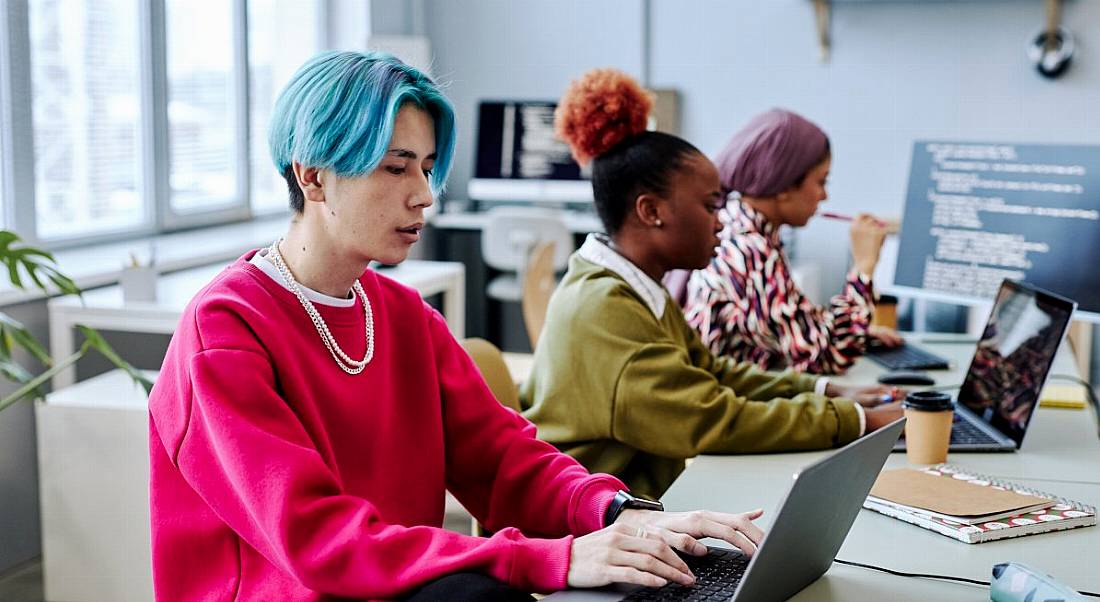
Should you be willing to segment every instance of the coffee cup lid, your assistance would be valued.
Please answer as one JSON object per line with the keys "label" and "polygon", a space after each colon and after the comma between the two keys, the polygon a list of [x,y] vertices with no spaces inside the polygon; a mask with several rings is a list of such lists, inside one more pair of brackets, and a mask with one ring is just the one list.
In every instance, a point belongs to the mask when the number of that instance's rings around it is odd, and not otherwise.
{"label": "coffee cup lid", "polygon": [[909,393],[902,405],[906,409],[910,409],[920,411],[928,411],[932,412],[950,410],[954,409],[954,402],[951,397],[946,393],[935,391],[917,391]]}

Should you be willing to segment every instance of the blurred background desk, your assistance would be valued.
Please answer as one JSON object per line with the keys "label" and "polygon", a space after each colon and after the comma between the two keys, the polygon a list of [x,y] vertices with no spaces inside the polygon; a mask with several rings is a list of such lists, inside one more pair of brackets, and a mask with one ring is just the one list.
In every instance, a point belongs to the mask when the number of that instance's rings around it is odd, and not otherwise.
{"label": "blurred background desk", "polygon": [[[490,280],[502,273],[488,266],[482,252],[482,235],[488,223],[488,211],[446,211],[433,216],[428,222],[432,232],[424,239],[431,241],[432,247],[427,251],[432,258],[460,262],[465,266],[466,282],[465,324],[467,336],[485,338],[505,351],[528,352],[532,349],[525,331],[523,317],[518,303],[504,302],[489,298],[485,293]],[[593,210],[560,209],[555,211],[573,235],[573,249],[579,247],[590,232],[602,232],[602,224]]]}
{"label": "blurred background desk", "polygon": [[[158,276],[156,301],[147,303],[124,303],[119,285],[86,291],[81,299],[73,296],[54,298],[49,303],[50,347],[53,359],[64,358],[74,352],[76,343],[74,325],[81,324],[103,330],[141,333],[172,334],[184,309],[197,292],[228,264],[220,262]],[[424,297],[442,294],[442,312],[456,338],[465,337],[465,271],[462,263],[408,260],[394,267],[380,269],[379,273],[417,290]],[[54,390],[76,382],[76,366],[60,371],[51,381]]]}
{"label": "blurred background desk", "polygon": [[[993,564],[1009,560],[1021,561],[1048,572],[1077,590],[1100,591],[1100,574],[1094,570],[1100,559],[1100,527],[1089,527],[971,545],[862,509],[837,558],[905,571],[959,576],[989,581]],[[1097,506],[1100,502],[1100,444],[1091,410],[1037,409],[1021,450],[1016,453],[951,454],[948,461],[963,467]],[[760,524],[767,528],[795,472],[832,451],[800,453],[728,456],[707,455],[696,458],[662,498],[667,508],[674,510],[702,508],[732,512],[765,508]],[[957,583],[898,577],[849,566],[833,565],[825,576],[794,597],[795,601],[892,599],[897,600],[988,600],[988,589]],[[961,383],[974,343],[926,345],[931,350],[956,360],[954,370],[930,372],[940,384]],[[862,360],[840,382],[867,383],[882,370],[868,360]],[[1064,348],[1056,361],[1055,370],[1076,374],[1071,356]],[[887,468],[906,467],[905,454],[894,453],[887,462]]]}

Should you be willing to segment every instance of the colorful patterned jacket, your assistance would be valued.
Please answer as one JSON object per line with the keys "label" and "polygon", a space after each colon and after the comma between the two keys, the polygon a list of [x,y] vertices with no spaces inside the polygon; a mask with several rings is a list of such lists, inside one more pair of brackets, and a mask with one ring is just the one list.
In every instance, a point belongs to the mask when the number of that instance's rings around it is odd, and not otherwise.
{"label": "colorful patterned jacket", "polygon": [[698,332],[713,353],[753,362],[765,369],[784,367],[811,373],[843,373],[865,351],[865,340],[873,312],[873,290],[870,278],[853,269],[848,275],[844,291],[831,299],[828,307],[818,306],[805,297],[793,280],[779,234],[779,227],[769,222],[758,212],[743,203],[732,202],[719,213],[724,226],[717,255],[706,269],[694,272],[689,280],[684,308],[687,320]]}

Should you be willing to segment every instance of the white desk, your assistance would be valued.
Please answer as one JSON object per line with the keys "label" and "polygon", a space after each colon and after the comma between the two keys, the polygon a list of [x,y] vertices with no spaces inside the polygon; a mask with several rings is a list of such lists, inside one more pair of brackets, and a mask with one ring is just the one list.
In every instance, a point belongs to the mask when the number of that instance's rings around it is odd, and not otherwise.
{"label": "white desk", "polygon": [[[947,537],[862,509],[837,558],[906,571],[952,575],[989,581],[993,564],[1007,560],[1021,561],[1045,570],[1074,588],[1100,592],[1100,526],[971,545],[960,543]],[[948,461],[981,472],[1002,476],[1031,487],[1100,506],[1100,445],[1091,411],[1039,408],[1033,418],[1021,451],[1013,454],[951,454]],[[736,512],[762,507],[767,513],[759,521],[765,528],[770,524],[776,507],[787,490],[794,472],[831,451],[772,455],[704,456],[695,459],[662,499],[668,508],[682,510],[700,508]],[[793,598],[797,601],[846,600],[988,600],[988,589],[970,585],[900,577],[834,564],[825,575]],[[881,369],[864,359],[843,380],[868,383]],[[969,356],[974,345],[926,345],[930,350],[958,360]],[[955,370],[932,373],[944,384],[959,383],[968,364],[957,360]],[[887,468],[906,465],[904,454],[891,454]],[[1055,365],[1065,366],[1073,360],[1064,352]]]}
{"label": "white desk", "polygon": [[[157,302],[145,303],[124,303],[120,287],[116,285],[84,292],[83,300],[70,296],[53,299],[48,303],[51,353],[55,360],[67,357],[75,351],[74,325],[79,324],[106,330],[159,334],[173,333],[186,306],[197,292],[229,263],[216,263],[162,275],[157,279]],[[395,267],[380,269],[379,273],[417,290],[423,296],[443,294],[443,314],[456,338],[464,337],[465,311],[465,269],[462,263],[408,260]],[[56,390],[75,383],[75,366],[60,372],[52,378],[52,388]]]}
{"label": "white desk", "polygon": [[[479,211],[458,211],[438,213],[430,218],[429,223],[436,228],[462,230],[480,230],[484,228],[487,221],[487,212]],[[560,213],[568,228],[574,233],[603,232],[603,226],[595,212],[563,209]]]}

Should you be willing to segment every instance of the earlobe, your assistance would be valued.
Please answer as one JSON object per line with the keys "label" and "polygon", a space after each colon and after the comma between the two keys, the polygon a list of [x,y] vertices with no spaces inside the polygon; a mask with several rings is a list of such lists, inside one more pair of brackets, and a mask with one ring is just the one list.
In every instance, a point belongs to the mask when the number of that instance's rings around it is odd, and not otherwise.
{"label": "earlobe", "polygon": [[323,202],[325,199],[320,168],[304,166],[297,162],[293,162],[293,168],[299,188],[300,188],[306,201],[315,202]]}
{"label": "earlobe", "polygon": [[663,223],[659,211],[660,199],[650,194],[642,194],[637,197],[635,204],[635,212],[643,225],[653,227],[662,227]]}

